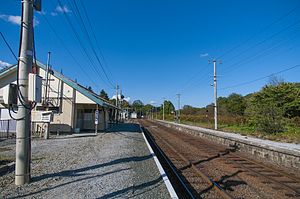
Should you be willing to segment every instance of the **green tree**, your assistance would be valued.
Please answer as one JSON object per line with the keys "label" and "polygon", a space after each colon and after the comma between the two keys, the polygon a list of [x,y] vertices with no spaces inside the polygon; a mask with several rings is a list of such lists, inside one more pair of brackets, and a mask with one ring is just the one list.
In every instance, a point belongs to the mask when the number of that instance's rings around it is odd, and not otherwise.
{"label": "green tree", "polygon": [[284,131],[285,127],[286,118],[291,118],[295,117],[300,116],[300,88],[299,84],[295,83],[281,83],[277,85],[267,85],[260,91],[254,94],[249,98],[248,105],[246,111],[250,118],[250,122],[255,125],[261,130],[269,133],[273,133],[280,132]]}
{"label": "green tree", "polygon": [[244,112],[246,108],[246,103],[242,95],[234,93],[230,94],[232,95],[229,95],[226,101],[226,109],[228,112],[229,113],[233,115],[240,115],[240,116],[244,115]]}
{"label": "green tree", "polygon": [[142,101],[140,100],[135,100],[134,102],[133,100],[132,106],[135,111],[141,110],[142,109],[144,105]]}
{"label": "green tree", "polygon": [[125,108],[130,108],[130,106],[129,102],[124,99],[123,99],[122,103],[122,107]]}
{"label": "green tree", "polygon": [[[163,102],[165,107],[164,106],[165,114],[170,114],[174,113],[175,109],[175,108],[171,101],[166,100]],[[163,110],[163,105],[161,105],[160,110],[161,114]]]}
{"label": "green tree", "polygon": [[188,105],[184,105],[181,111],[182,114],[187,115],[194,115],[199,114],[200,110],[201,109]]}
{"label": "green tree", "polygon": [[91,86],[88,86],[87,89],[92,92],[93,92],[93,90]]}
{"label": "green tree", "polygon": [[[218,97],[217,102],[218,110],[218,114],[221,115],[228,115],[228,98],[226,97]],[[214,104],[212,104],[212,107],[214,107]]]}
{"label": "green tree", "polygon": [[143,108],[142,111],[143,115],[149,115],[152,109],[153,111],[154,107],[154,106],[150,104],[146,104]]}
{"label": "green tree", "polygon": [[100,92],[99,97],[100,97],[106,100],[109,100],[108,94],[106,93],[104,89],[103,88]]}

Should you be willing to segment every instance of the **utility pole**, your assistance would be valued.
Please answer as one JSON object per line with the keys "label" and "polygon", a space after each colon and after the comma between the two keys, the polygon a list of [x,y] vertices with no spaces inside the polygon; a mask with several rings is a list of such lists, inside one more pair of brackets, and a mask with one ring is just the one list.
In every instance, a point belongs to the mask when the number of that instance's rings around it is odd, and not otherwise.
{"label": "utility pole", "polygon": [[165,120],[165,98],[163,98],[163,120]]}
{"label": "utility pole", "polygon": [[154,106],[152,109],[152,120],[154,120]]}
{"label": "utility pole", "polygon": [[[217,112],[218,114],[217,109],[217,67],[216,69],[217,65],[217,62],[214,58],[213,62],[214,72],[213,80],[214,78],[214,84],[213,82],[214,90],[214,129],[216,130],[218,129],[217,118],[218,120],[217,115],[218,117]],[[220,63],[221,65],[221,60]]]}
{"label": "utility pole", "polygon": [[181,94],[177,94],[178,100],[178,107],[177,118],[177,122],[180,123],[180,98]]}
{"label": "utility pole", "polygon": [[152,106],[151,109],[151,118],[153,121],[154,117],[155,105],[154,107],[155,103],[156,102],[152,101],[150,102]]}
{"label": "utility pole", "polygon": [[96,104],[95,117],[95,135],[97,135],[98,130],[98,126],[99,120],[98,122],[99,118],[99,113],[98,104]]}
{"label": "utility pole", "polygon": [[48,106],[48,88],[49,74],[50,62],[50,58],[51,52],[48,52],[47,62],[46,69],[46,78],[45,87],[44,102],[45,105]]}
{"label": "utility pole", "polygon": [[121,113],[119,117],[120,117],[120,120],[122,120],[123,109],[122,108],[123,99],[122,98],[122,89],[120,89],[120,101],[119,106],[121,110]]}
{"label": "utility pole", "polygon": [[20,51],[18,63],[18,104],[18,110],[17,117],[20,120],[17,120],[16,133],[16,152],[15,175],[15,185],[23,185],[30,182],[31,175],[30,173],[31,145],[31,141],[30,128],[31,120],[30,109],[31,105],[28,100],[28,76],[32,69],[33,59],[33,10],[34,6],[33,4],[33,0],[21,0],[22,6],[21,33],[21,38]]}
{"label": "utility pole", "polygon": [[[118,91],[119,87],[120,86],[116,85],[116,107],[118,108]],[[115,113],[115,118],[117,124],[118,118],[118,109],[117,109]]]}
{"label": "utility pole", "polygon": [[153,116],[153,109],[155,108],[151,107],[151,119],[153,120],[154,119]]}
{"label": "utility pole", "polygon": [[217,83],[216,68],[216,60],[213,61],[214,69],[214,119],[215,125],[214,127],[216,131],[217,129]]}

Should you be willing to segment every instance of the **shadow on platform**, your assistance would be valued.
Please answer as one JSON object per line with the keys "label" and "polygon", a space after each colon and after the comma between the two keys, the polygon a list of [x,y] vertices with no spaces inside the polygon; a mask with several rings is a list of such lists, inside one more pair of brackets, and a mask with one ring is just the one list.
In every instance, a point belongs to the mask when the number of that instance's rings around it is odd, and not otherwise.
{"label": "shadow on platform", "polygon": [[132,168],[127,168],[115,170],[110,172],[104,173],[97,175],[93,175],[90,173],[86,173],[87,171],[91,172],[91,170],[95,170],[96,169],[113,165],[131,162],[138,162],[145,161],[153,157],[150,153],[149,155],[143,156],[136,156],[117,159],[112,161],[100,164],[90,166],[82,168],[66,170],[55,173],[46,174],[32,178],[33,183],[38,181],[50,179],[65,178],[69,178],[71,179],[75,177],[83,177],[78,179],[77,179],[50,187],[45,188],[40,190],[23,195],[16,196],[15,198],[21,198],[34,195],[42,192],[51,190],[70,184],[83,181],[92,179],[119,172],[127,170],[129,170]]}
{"label": "shadow on platform", "polygon": [[110,128],[106,131],[109,133],[110,132],[131,132],[140,133],[142,132],[139,124],[129,123],[120,123],[118,124],[111,124]]}
{"label": "shadow on platform", "polygon": [[[118,197],[119,198],[129,198],[129,196],[126,197],[123,195],[131,193],[133,198],[133,196],[136,196],[141,195],[146,192],[147,192],[160,185],[160,183],[163,183],[163,179],[160,175],[159,177],[151,181],[143,183],[122,189],[111,193],[109,193],[101,197],[97,198],[98,199],[114,198]],[[140,193],[135,194],[135,192],[141,190],[146,189],[144,188],[148,188],[148,189]]]}

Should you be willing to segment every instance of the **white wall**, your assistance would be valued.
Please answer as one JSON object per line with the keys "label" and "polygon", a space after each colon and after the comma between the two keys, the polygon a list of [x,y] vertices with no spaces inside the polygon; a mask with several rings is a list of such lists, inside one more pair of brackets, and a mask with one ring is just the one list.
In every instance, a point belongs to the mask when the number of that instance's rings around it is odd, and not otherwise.
{"label": "white wall", "polygon": [[76,101],[74,101],[78,104],[96,104],[96,103],[82,94],[80,92],[76,91]]}
{"label": "white wall", "polygon": [[[10,120],[11,118],[9,115],[9,110],[7,109],[0,109],[0,120]],[[15,113],[11,111],[11,115],[15,118],[17,118],[17,114],[15,114]]]}

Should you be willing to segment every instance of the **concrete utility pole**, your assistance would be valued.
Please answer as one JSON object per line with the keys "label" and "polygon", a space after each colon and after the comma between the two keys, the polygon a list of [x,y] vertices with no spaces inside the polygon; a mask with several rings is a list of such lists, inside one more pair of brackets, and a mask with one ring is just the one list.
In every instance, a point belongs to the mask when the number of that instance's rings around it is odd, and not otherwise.
{"label": "concrete utility pole", "polygon": [[165,98],[163,98],[163,120],[165,120]]}
{"label": "concrete utility pole", "polygon": [[178,100],[178,107],[177,118],[177,122],[180,123],[180,98],[181,94],[177,94]]}
{"label": "concrete utility pole", "polygon": [[153,116],[153,109],[155,108],[151,107],[151,119],[153,120],[154,119]]}
{"label": "concrete utility pole", "polygon": [[96,104],[95,117],[95,133],[97,136],[98,129],[99,117],[99,113],[98,104]]}
{"label": "concrete utility pole", "polygon": [[46,72],[44,73],[46,73],[45,77],[46,75],[45,84],[45,89],[44,100],[44,104],[48,106],[48,88],[49,74],[50,62],[50,58],[51,52],[48,52],[47,63],[46,68]]}
{"label": "concrete utility pole", "polygon": [[214,127],[216,131],[217,129],[217,83],[216,68],[216,60],[213,60],[214,70],[214,118],[215,125]]}
{"label": "concrete utility pole", "polygon": [[218,129],[217,114],[217,76],[216,61],[214,58],[213,62],[214,68],[214,85],[213,83],[214,89],[214,129],[216,130]]}
{"label": "concrete utility pole", "polygon": [[121,114],[119,114],[120,120],[122,120],[123,109],[122,108],[123,99],[122,98],[122,89],[120,89],[120,98],[119,107],[121,110]]}
{"label": "concrete utility pole", "polygon": [[28,76],[32,69],[33,59],[33,0],[22,0],[22,10],[21,33],[21,39],[20,52],[18,64],[18,74],[19,88],[18,109],[17,118],[20,118],[17,122],[16,131],[16,153],[15,176],[15,185],[23,185],[30,182],[31,174],[30,175],[31,145],[31,140],[30,129],[31,117],[29,108],[30,104],[28,100]]}
{"label": "concrete utility pole", "polygon": [[[116,85],[116,107],[118,107],[118,91],[119,87],[120,86]],[[117,123],[118,120],[118,110],[116,110],[115,115],[115,119]]]}

